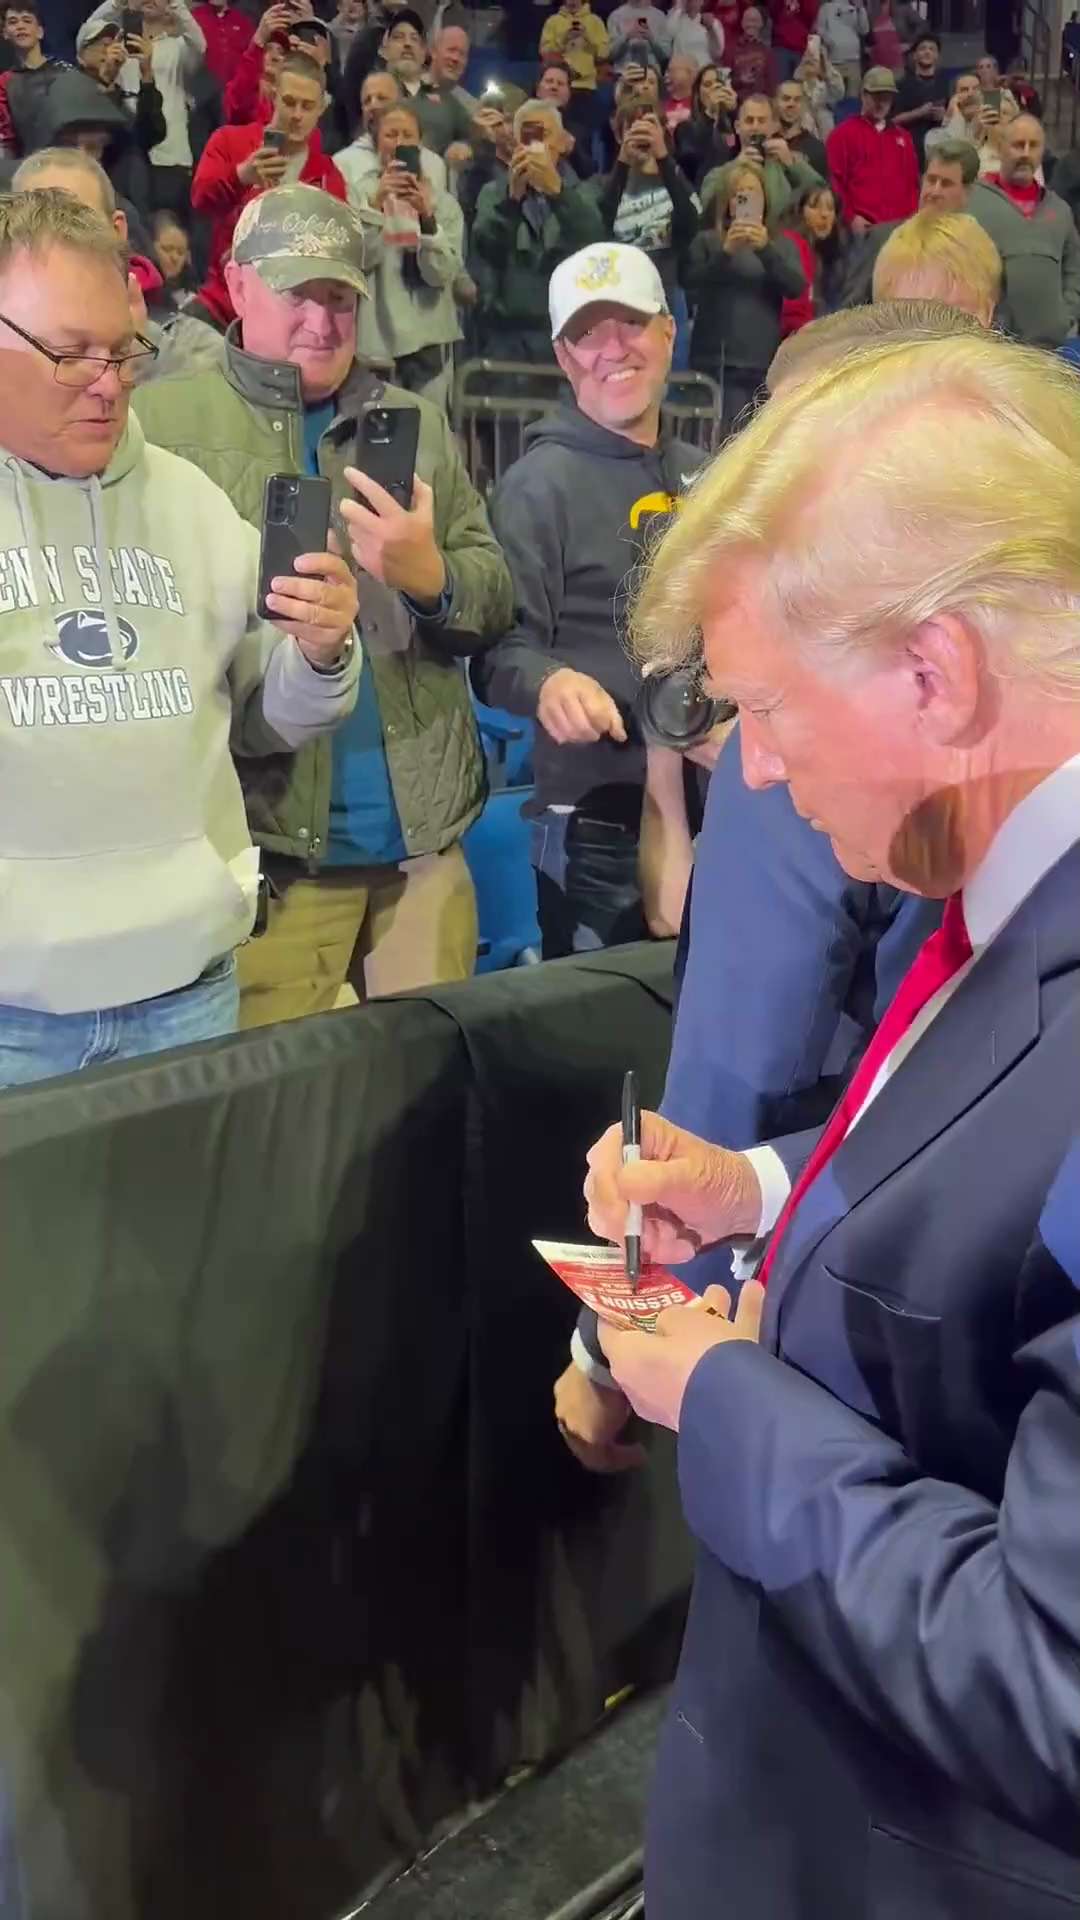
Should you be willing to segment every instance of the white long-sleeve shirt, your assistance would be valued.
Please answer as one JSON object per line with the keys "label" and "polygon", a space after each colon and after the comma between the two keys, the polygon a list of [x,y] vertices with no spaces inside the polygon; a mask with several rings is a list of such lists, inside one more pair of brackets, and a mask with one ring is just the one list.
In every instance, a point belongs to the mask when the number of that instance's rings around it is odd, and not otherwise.
{"label": "white long-sleeve shirt", "polygon": [[[191,167],[193,159],[188,128],[189,84],[203,63],[206,47],[205,36],[183,0],[170,0],[177,22],[177,32],[157,35],[152,42],[153,77],[161,96],[167,131],[165,139],[150,151],[149,158],[154,166]],[[104,0],[90,17],[91,22],[122,25],[123,0]],[[140,78],[137,60],[128,60],[121,69],[118,83],[127,96],[137,96]]]}

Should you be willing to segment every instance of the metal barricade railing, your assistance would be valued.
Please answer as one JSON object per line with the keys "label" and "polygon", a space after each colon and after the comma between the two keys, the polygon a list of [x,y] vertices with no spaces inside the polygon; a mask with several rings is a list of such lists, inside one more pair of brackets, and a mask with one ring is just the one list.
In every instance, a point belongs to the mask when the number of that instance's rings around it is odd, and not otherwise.
{"label": "metal barricade railing", "polygon": [[[473,483],[485,497],[523,451],[526,430],[570,394],[569,386],[558,366],[482,359],[467,360],[457,369],[451,418]],[[685,371],[671,376],[662,414],[665,427],[707,452],[714,451],[719,441],[722,405],[722,384],[702,374]]]}

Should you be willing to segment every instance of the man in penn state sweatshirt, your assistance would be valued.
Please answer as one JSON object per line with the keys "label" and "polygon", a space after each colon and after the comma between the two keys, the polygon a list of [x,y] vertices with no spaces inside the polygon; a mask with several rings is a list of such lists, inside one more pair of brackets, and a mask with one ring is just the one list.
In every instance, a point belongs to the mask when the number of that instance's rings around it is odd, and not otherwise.
{"label": "man in penn state sweatshirt", "polygon": [[273,579],[267,623],[256,612],[259,539],[220,490],[184,460],[145,443],[127,399],[148,344],[133,333],[123,244],[101,216],[63,191],[29,190],[0,202],[0,758],[5,804],[0,846],[0,1087],[14,1086],[228,1032],[237,1024],[234,950],[253,930],[258,868],[231,753],[292,750],[345,717],[355,699],[358,662],[353,640],[358,595],[347,563],[331,552],[301,555],[292,574]]}
{"label": "man in penn state sweatshirt", "polygon": [[491,521],[511,567],[518,611],[509,635],[472,663],[474,684],[483,700],[537,720],[532,848],[544,958],[597,949],[647,936],[636,869],[646,754],[632,714],[640,682],[620,637],[620,614],[627,578],[706,456],[661,432],[660,411],[670,369],[675,330],[659,275],[648,255],[633,247],[601,241],[562,261],[550,278],[549,309],[556,357],[573,390],[574,403],[560,407],[526,433],[524,454],[507,472],[491,499]]}

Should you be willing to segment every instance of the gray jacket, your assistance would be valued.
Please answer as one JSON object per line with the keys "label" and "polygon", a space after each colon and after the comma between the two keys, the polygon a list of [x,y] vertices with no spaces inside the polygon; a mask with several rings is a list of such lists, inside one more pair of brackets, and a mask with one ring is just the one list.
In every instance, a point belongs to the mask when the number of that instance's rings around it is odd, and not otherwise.
{"label": "gray jacket", "polygon": [[1001,255],[1004,272],[1002,296],[995,319],[1002,329],[1026,344],[1057,348],[1064,341],[1080,314],[1080,239],[1069,206],[1052,191],[1043,189],[1035,214],[1027,218],[1000,188],[982,180],[973,187],[968,209],[993,241]]}

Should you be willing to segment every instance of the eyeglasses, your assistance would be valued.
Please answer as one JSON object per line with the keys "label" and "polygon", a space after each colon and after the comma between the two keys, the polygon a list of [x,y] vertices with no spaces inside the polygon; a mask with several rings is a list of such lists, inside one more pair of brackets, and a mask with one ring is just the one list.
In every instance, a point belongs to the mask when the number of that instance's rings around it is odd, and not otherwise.
{"label": "eyeglasses", "polygon": [[0,322],[53,363],[55,381],[66,388],[81,389],[94,385],[111,369],[115,369],[122,385],[130,388],[138,381],[140,370],[157,359],[159,349],[141,335],[136,335],[140,350],[125,355],[104,357],[59,353],[1,313]]}

